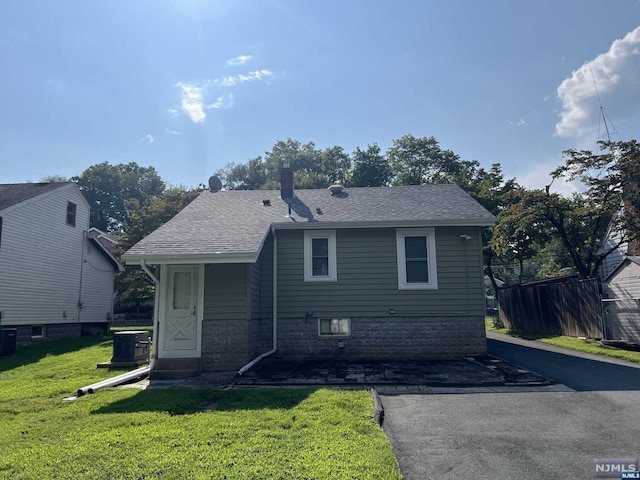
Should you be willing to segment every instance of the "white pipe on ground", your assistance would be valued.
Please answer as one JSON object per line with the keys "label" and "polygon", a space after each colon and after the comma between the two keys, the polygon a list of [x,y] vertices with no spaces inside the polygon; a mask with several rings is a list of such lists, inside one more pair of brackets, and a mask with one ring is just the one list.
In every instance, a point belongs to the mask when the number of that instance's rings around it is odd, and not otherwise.
{"label": "white pipe on ground", "polygon": [[114,386],[118,385],[147,376],[150,371],[150,366],[145,366],[138,369],[92,384],[78,389],[77,392],[77,397],[80,397],[86,394],[90,394],[102,388]]}
{"label": "white pipe on ground", "polygon": [[244,366],[238,371],[239,376],[243,374],[264,358],[276,352],[277,348],[277,240],[275,231],[275,227],[272,226],[271,229],[273,241],[273,271],[272,280],[273,284],[272,293],[273,296],[272,301],[272,312],[273,310],[272,327],[273,334],[272,343],[272,349],[260,355]]}

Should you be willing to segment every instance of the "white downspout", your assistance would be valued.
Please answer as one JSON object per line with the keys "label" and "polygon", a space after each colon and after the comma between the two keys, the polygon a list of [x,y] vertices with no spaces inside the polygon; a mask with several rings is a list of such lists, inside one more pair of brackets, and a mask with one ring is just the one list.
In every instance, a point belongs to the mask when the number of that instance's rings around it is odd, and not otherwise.
{"label": "white downspout", "polygon": [[273,335],[272,344],[272,349],[260,355],[244,366],[238,371],[239,376],[243,374],[256,364],[262,359],[276,352],[277,348],[277,239],[274,225],[271,229],[273,241],[273,253],[272,292],[273,297],[272,300],[272,313],[273,311],[272,326]]}
{"label": "white downspout", "polygon": [[152,339],[153,353],[151,359],[151,368],[153,369],[154,364],[154,360],[157,359],[159,346],[158,341],[159,330],[158,319],[158,309],[159,287],[160,281],[149,268],[146,264],[144,259],[140,259],[140,265],[144,272],[151,278],[154,283],[155,287],[154,298],[154,313],[153,326]]}

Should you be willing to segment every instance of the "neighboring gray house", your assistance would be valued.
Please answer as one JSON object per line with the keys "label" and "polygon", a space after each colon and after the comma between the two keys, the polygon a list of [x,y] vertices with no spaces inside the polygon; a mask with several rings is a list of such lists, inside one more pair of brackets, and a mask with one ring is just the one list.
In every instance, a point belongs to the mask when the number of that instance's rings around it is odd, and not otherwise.
{"label": "neighboring gray house", "polygon": [[303,190],[239,191],[204,191],[175,217],[127,251],[123,257],[128,264],[141,265],[156,282],[154,375],[190,374],[198,370],[219,371],[248,368],[247,364],[270,353],[293,361],[319,357],[366,358],[426,358],[486,353],[484,320],[485,312],[481,228],[494,224],[495,218],[457,185],[428,185],[395,187]]}
{"label": "neighboring gray house", "polygon": [[608,276],[603,284],[603,291],[605,337],[608,340],[624,341],[624,342],[640,344],[640,256],[625,256],[623,261]]}
{"label": "neighboring gray house", "polygon": [[72,183],[26,183],[22,184],[0,184],[0,326],[18,328],[18,346],[38,341],[79,335],[84,331],[106,331],[112,312],[114,274],[122,268],[109,250],[101,243],[107,234],[89,228],[89,206],[77,186]]}
{"label": "neighboring gray house", "polygon": [[[640,247],[636,241],[629,242],[623,241],[623,234],[610,225],[600,251],[604,251],[615,248],[605,259],[600,269],[603,296],[604,328],[605,339],[640,344],[640,267],[639,263]],[[623,206],[618,215],[622,215],[625,208],[629,208],[629,205]]]}

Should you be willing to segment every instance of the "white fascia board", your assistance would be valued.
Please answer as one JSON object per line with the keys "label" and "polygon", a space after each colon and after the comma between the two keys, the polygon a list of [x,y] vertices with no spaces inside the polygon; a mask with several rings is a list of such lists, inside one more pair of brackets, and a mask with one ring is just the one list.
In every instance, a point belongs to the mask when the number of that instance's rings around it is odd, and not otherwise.
{"label": "white fascia board", "polygon": [[124,255],[121,257],[126,265],[140,265],[143,260],[147,265],[192,264],[237,263],[255,263],[258,257],[257,253],[252,252],[250,253],[219,253],[191,254],[155,255],[151,254],[147,255]]}
{"label": "white fascia board", "polygon": [[308,230],[315,229],[329,229],[352,228],[404,228],[427,227],[489,227],[495,225],[497,219],[471,219],[453,220],[449,219],[437,220],[426,220],[383,222],[320,222],[276,223],[272,224],[277,230],[300,229]]}

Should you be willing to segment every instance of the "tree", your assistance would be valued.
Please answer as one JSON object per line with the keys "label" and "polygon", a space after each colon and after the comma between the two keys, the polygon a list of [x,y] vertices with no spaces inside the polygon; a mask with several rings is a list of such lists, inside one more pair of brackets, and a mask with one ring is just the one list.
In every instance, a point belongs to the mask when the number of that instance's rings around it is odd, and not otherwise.
{"label": "tree", "polygon": [[121,237],[121,244],[126,250],[172,218],[198,196],[198,189],[191,189],[181,186],[167,188],[162,194],[146,196],[142,201],[136,198],[126,199],[125,206],[129,213]]}
{"label": "tree", "polygon": [[380,147],[376,143],[369,145],[366,150],[361,150],[358,146],[352,155],[353,159],[353,171],[351,177],[350,185],[357,187],[372,187],[387,186],[391,180],[392,172],[388,161],[382,156]]}
{"label": "tree", "polygon": [[224,170],[216,172],[224,179],[224,187],[231,190],[250,190],[261,189],[267,183],[268,175],[266,165],[261,157],[257,157],[243,164],[228,164]]}
{"label": "tree", "polygon": [[[568,150],[564,152],[565,164],[552,173],[553,178],[564,178],[569,181],[578,181],[586,186],[585,196],[596,211],[604,215],[600,221],[612,221],[611,228],[621,233],[620,243],[631,242],[640,243],[640,145],[636,140],[615,142],[605,141],[598,142],[601,148],[605,153],[595,154],[587,150]],[[612,248],[618,248],[619,244]]]}
{"label": "tree", "polygon": [[450,150],[442,150],[435,137],[429,137],[417,138],[409,134],[393,141],[393,146],[387,150],[387,158],[394,175],[394,185],[419,185],[427,183],[452,183],[452,178],[457,175],[462,166],[459,156]]}
{"label": "tree", "polygon": [[549,227],[541,221],[539,212],[530,208],[529,203],[524,199],[531,193],[522,188],[510,193],[509,197],[513,201],[501,211],[498,222],[493,229],[488,245],[497,255],[503,255],[512,261],[517,261],[519,268],[519,283],[522,283],[525,267],[525,261],[532,259],[549,240]]}
{"label": "tree", "polygon": [[[147,197],[142,201],[136,198],[131,198],[125,202],[129,214],[121,236],[121,245],[124,251],[128,249],[147,235],[168,221],[193,200],[198,194],[198,189],[189,189],[182,186],[169,188],[159,195],[152,195]],[[139,314],[141,304],[153,300],[154,287],[153,283],[141,268],[134,266],[126,266],[125,271],[120,273],[116,278],[115,286],[119,304],[134,304]]]}
{"label": "tree", "polygon": [[165,188],[165,184],[157,173],[154,167],[142,167],[133,162],[126,164],[111,165],[107,161],[89,167],[80,175],[70,180],[76,182],[91,207],[90,225],[109,232],[120,231],[128,219],[128,213],[125,201],[133,199],[143,202],[148,196],[161,194]]}
{"label": "tree", "polygon": [[55,174],[53,175],[48,175],[43,177],[38,181],[41,183],[48,183],[69,182],[70,180],[69,178],[62,175],[59,175]]}
{"label": "tree", "polygon": [[222,178],[224,187],[228,189],[247,189],[251,190],[262,189],[271,189],[276,190],[280,188],[280,168],[287,162],[295,173],[294,178],[294,188],[325,188],[334,183],[348,181],[351,167],[351,159],[341,146],[328,147],[322,150],[316,148],[313,142],[303,144],[296,140],[277,141],[270,151],[266,152],[264,157],[257,157],[241,164],[229,163],[215,173]]}

